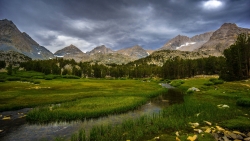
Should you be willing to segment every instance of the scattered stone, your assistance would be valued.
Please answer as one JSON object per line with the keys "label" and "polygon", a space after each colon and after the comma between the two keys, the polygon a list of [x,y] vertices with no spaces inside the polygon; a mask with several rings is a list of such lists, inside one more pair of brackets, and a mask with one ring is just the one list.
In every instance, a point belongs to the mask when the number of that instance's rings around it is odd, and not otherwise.
{"label": "scattered stone", "polygon": [[224,131],[226,130],[220,127],[221,126],[216,126],[217,130],[220,131]]}
{"label": "scattered stone", "polygon": [[11,116],[7,115],[9,116],[5,116],[1,119],[4,120],[10,120],[11,118]]}
{"label": "scattered stone", "polygon": [[201,113],[197,113],[196,116],[198,117],[200,114]]}
{"label": "scattered stone", "polygon": [[247,136],[250,137],[250,132],[249,133],[248,131]]}
{"label": "scattered stone", "polygon": [[212,133],[212,135],[217,141],[219,139],[219,135],[216,133]]}
{"label": "scattered stone", "polygon": [[187,90],[188,91],[198,91],[196,92],[200,91],[198,88],[192,87]]}
{"label": "scattered stone", "polygon": [[237,135],[233,133],[229,132],[228,135],[233,139],[237,139]]}
{"label": "scattered stone", "polygon": [[154,140],[159,140],[160,139],[159,135],[158,137],[155,137]]}
{"label": "scattered stone", "polygon": [[177,137],[176,137],[176,141],[182,141]]}
{"label": "scattered stone", "polygon": [[236,135],[236,138],[239,140],[243,140],[244,138],[240,135]]}
{"label": "scattered stone", "polygon": [[244,141],[250,141],[250,137],[246,137],[248,138],[244,138]]}
{"label": "scattered stone", "polygon": [[193,135],[195,136],[188,136],[187,140],[194,141],[197,139],[197,135]]}
{"label": "scattered stone", "polygon": [[175,133],[177,137],[179,136],[179,132],[178,131]]}
{"label": "scattered stone", "polygon": [[221,138],[224,140],[225,141],[231,141],[225,136]]}
{"label": "scattered stone", "polygon": [[199,125],[199,123],[195,122],[197,123],[193,123],[189,122],[190,125],[194,127],[198,127]]}
{"label": "scattered stone", "polygon": [[205,133],[211,133],[211,128],[207,128],[205,131]]}
{"label": "scattered stone", "polygon": [[199,133],[204,132],[200,129],[195,129],[193,130]]}
{"label": "scattered stone", "polygon": [[233,131],[233,133],[246,137],[247,137],[245,134],[238,131]]}
{"label": "scattered stone", "polygon": [[211,126],[213,124],[211,122],[205,121],[204,121],[207,125]]}

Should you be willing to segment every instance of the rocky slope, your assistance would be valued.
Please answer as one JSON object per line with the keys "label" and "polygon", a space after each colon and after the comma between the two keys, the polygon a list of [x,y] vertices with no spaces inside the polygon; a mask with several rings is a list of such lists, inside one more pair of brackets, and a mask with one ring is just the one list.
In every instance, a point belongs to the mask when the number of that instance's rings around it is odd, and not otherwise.
{"label": "rocky slope", "polygon": [[209,40],[212,35],[213,32],[206,32],[206,33],[198,35],[196,35],[190,38],[186,36],[180,35],[177,36],[169,41],[161,48],[158,50],[175,50],[188,51],[192,51],[199,48],[205,43]]}
{"label": "rocky slope", "polygon": [[83,53],[80,49],[75,46],[71,44],[71,45],[64,48],[55,52],[54,54],[55,56],[62,57],[66,55],[74,55],[83,54]]}
{"label": "rocky slope", "polygon": [[234,44],[237,38],[238,34],[243,33],[250,33],[250,29],[242,28],[237,26],[236,24],[232,23],[224,23],[219,29],[214,32],[208,41],[199,48],[199,51],[204,51],[210,54],[211,55],[219,56],[222,55],[223,51],[228,48],[230,47],[230,45]]}
{"label": "rocky slope", "polygon": [[151,54],[152,55],[145,57],[147,58],[142,58],[144,63],[151,64],[161,66],[166,62],[166,60],[172,59],[177,56],[183,59],[192,59],[205,58],[210,56],[205,52],[200,51],[200,52],[181,51],[177,50],[159,50],[161,51],[156,51]]}
{"label": "rocky slope", "polygon": [[0,61],[4,61],[8,63],[12,63],[25,62],[31,60],[31,58],[20,53],[13,51],[0,51]]}
{"label": "rocky slope", "polygon": [[17,28],[13,22],[6,19],[2,20],[0,20],[0,50],[5,51],[15,51],[23,54],[33,59],[46,59],[53,58],[53,54],[48,50],[45,47],[41,46],[36,42],[27,34],[25,32],[21,33],[18,28]]}

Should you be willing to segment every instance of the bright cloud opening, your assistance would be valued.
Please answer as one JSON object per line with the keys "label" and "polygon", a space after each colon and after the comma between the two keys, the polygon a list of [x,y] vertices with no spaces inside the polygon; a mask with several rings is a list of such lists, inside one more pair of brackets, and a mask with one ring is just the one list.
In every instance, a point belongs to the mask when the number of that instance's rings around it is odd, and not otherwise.
{"label": "bright cloud opening", "polygon": [[221,1],[217,0],[210,0],[203,3],[203,8],[209,10],[220,8],[223,4]]}

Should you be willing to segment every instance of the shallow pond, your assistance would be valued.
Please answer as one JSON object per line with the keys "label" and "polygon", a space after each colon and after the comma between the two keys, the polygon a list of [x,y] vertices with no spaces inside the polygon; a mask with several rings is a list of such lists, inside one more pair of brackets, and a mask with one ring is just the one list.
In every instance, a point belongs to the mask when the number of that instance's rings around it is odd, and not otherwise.
{"label": "shallow pond", "polygon": [[[126,119],[134,119],[139,117],[143,115],[150,115],[154,113],[158,113],[162,109],[172,104],[182,102],[184,97],[180,97],[180,94],[176,94],[175,89],[174,91],[170,89],[169,94],[155,98],[150,101],[146,104],[140,107],[136,110],[130,111],[126,113],[116,115],[112,115],[95,119],[85,120],[86,121],[63,122],[39,125],[37,124],[28,124],[25,120],[25,118],[15,118],[11,120],[0,120],[0,125],[0,130],[4,130],[0,133],[0,140],[5,141],[29,141],[40,140],[42,141],[53,140],[57,137],[60,137],[68,139],[72,136],[71,135],[81,129],[85,129],[87,133],[93,126],[107,124],[111,124],[115,125],[120,123]],[[27,112],[29,109],[26,108],[15,112],[21,114]],[[0,115],[6,115],[4,112]],[[8,112],[10,113],[6,113],[9,114],[12,112]]]}

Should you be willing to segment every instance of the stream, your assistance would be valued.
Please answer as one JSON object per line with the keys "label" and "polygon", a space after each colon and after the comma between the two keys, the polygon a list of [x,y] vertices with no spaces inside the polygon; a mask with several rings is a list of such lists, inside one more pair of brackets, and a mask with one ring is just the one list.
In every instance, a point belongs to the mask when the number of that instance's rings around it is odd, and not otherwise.
{"label": "stream", "polygon": [[0,130],[2,130],[0,133],[0,140],[3,141],[42,141],[55,140],[56,137],[58,137],[66,139],[70,139],[71,135],[75,133],[81,129],[83,129],[87,132],[94,126],[109,124],[115,125],[120,123],[124,120],[129,119],[135,119],[141,116],[146,115],[151,115],[154,113],[159,113],[160,110],[167,107],[172,104],[176,103],[183,102],[183,97],[180,97],[180,93],[176,95],[170,88],[169,90],[169,94],[162,96],[162,95],[152,99],[146,104],[138,108],[138,109],[121,114],[111,115],[94,119],[89,119],[84,121],[62,122],[56,122],[48,124],[30,124],[25,121],[25,118],[17,118],[21,115],[26,113],[31,109],[27,108],[16,111],[12,111],[4,112],[0,113],[1,116],[11,114],[14,118],[10,120],[0,120]]}

